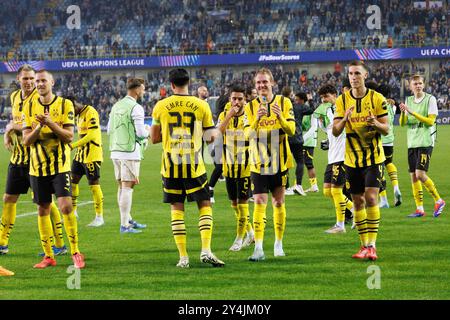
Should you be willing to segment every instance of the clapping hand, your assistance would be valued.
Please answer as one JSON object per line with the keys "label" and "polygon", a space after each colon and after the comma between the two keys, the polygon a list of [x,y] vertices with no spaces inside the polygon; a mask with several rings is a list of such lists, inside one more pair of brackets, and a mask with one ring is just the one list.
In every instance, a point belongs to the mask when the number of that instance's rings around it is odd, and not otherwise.
{"label": "clapping hand", "polygon": [[407,105],[403,103],[400,103],[399,108],[400,106],[400,109],[402,112],[409,113],[410,111]]}
{"label": "clapping hand", "polygon": [[264,104],[260,104],[257,114],[257,118],[260,119],[262,117],[267,115],[268,113],[267,107]]}
{"label": "clapping hand", "polygon": [[369,116],[367,118],[367,122],[368,126],[375,126],[375,123],[376,119],[372,112],[372,111],[369,110]]}
{"label": "clapping hand", "polygon": [[281,116],[281,109],[276,102],[272,107],[271,109],[278,118]]}

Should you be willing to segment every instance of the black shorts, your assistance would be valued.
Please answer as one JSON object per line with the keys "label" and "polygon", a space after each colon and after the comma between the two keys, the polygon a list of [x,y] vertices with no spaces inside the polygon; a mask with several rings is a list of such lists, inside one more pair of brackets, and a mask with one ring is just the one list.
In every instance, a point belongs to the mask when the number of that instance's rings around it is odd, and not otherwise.
{"label": "black shorts", "polygon": [[393,162],[393,158],[394,148],[393,146],[383,146],[385,156],[386,160],[385,160],[384,164],[387,165]]}
{"label": "black shorts", "polygon": [[42,177],[30,176],[30,182],[33,192],[34,197],[33,199],[35,203],[39,204],[48,203],[52,203],[52,194],[55,194],[56,198],[63,197],[71,197],[72,193],[71,184],[71,176],[70,172],[47,176]]}
{"label": "black shorts", "polygon": [[304,163],[308,170],[309,169],[313,169],[314,167],[313,161],[314,157],[314,147],[305,147],[304,145],[303,150],[303,155]]}
{"label": "black shorts", "polygon": [[226,187],[228,195],[229,200],[248,200],[250,197],[250,177],[236,178],[232,178],[226,177]]}
{"label": "black shorts", "polygon": [[100,179],[100,175],[101,163],[102,162],[98,161],[87,163],[82,163],[78,161],[74,160],[72,164],[71,171],[72,175],[76,175],[80,177],[81,177],[86,174],[87,179],[90,181],[94,181]]}
{"label": "black shorts", "polygon": [[336,162],[338,163],[329,164],[327,165],[326,170],[324,176],[324,183],[329,183],[338,186],[343,186],[345,183],[345,169],[343,163],[344,162]]}
{"label": "black shorts", "polygon": [[262,175],[258,173],[251,172],[252,192],[254,194],[266,194],[274,191],[276,187],[285,187],[287,183],[288,174],[288,170],[283,172],[279,172],[274,175]]}
{"label": "black shorts", "polygon": [[431,158],[433,147],[425,147],[423,148],[409,148],[408,151],[408,156],[409,172],[412,173],[416,171],[414,170],[419,170],[428,171],[429,165]]}
{"label": "black shorts", "polygon": [[361,194],[365,192],[365,188],[368,187],[381,188],[384,171],[384,164],[377,164],[371,166],[360,168],[356,168],[345,166],[346,180],[347,180],[349,192],[352,194]]}
{"label": "black shorts", "polygon": [[210,200],[209,186],[206,174],[204,174],[196,178],[162,178],[163,190],[163,203],[184,203],[187,197],[187,202]]}
{"label": "black shorts", "polygon": [[5,193],[11,195],[27,194],[30,185],[29,166],[13,165],[15,164],[10,163],[8,167],[7,180],[6,185],[6,189]]}

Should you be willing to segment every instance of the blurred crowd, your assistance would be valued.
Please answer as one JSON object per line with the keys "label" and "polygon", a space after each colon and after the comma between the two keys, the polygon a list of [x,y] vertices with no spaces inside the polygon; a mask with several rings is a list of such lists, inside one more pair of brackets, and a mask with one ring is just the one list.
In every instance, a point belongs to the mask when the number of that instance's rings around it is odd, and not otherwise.
{"label": "blurred crowd", "polygon": [[[59,95],[74,95],[78,97],[85,103],[91,104],[98,109],[101,120],[105,122],[112,106],[115,102],[126,94],[126,80],[129,74],[123,74],[119,76],[107,76],[90,72],[80,72],[82,73],[55,74],[55,92]],[[346,67],[337,62],[328,72],[321,74],[313,74],[305,68],[289,68],[285,65],[275,65],[271,67],[275,80],[275,89],[279,94],[285,86],[291,87],[294,92],[309,92],[313,94],[314,99],[318,102],[319,97],[315,94],[320,86],[326,83],[332,83],[340,91],[342,87],[342,80],[346,73]],[[412,62],[401,62],[395,63],[387,62],[369,63],[370,71],[368,80],[373,80],[380,84],[388,84],[392,89],[392,98],[397,101],[403,101],[405,96],[410,94],[408,80],[409,75],[418,73],[425,74],[425,68]],[[238,82],[251,87],[256,69],[249,71],[243,71],[237,68],[228,67],[219,71],[205,68],[190,69],[191,75],[191,88],[192,94],[196,94],[198,86],[204,86],[208,88],[210,97],[222,95],[230,84]],[[436,96],[440,110],[450,110],[449,90],[450,82],[450,60],[440,62],[436,70],[430,71],[430,79],[427,79],[426,91]],[[152,109],[156,102],[170,94],[170,86],[167,69],[147,71],[146,80],[147,92],[142,102],[147,116],[151,115]],[[16,86],[4,83],[3,78],[0,77],[0,90],[7,90]],[[0,98],[0,114],[3,114],[8,103],[7,99]]]}
{"label": "blurred crowd", "polygon": [[[78,58],[89,58],[101,56],[145,56],[166,54],[221,53],[225,52],[244,53],[313,49],[312,39],[319,39],[327,50],[343,49],[418,46],[446,44],[449,38],[449,27],[450,11],[445,0],[440,7],[436,2],[416,2],[401,0],[332,0],[300,2],[294,0],[278,2],[268,0],[254,1],[234,0],[185,0],[181,1],[173,0],[125,1],[119,6],[112,6],[109,0],[84,0],[78,4],[82,15],[82,30],[67,30],[58,45],[42,48],[26,44],[33,40],[51,39],[55,28],[65,26],[68,18],[67,7],[71,4],[66,1],[49,1],[40,6],[36,0],[3,0],[0,15],[0,58],[5,59],[12,57],[19,60]],[[381,28],[372,30],[365,25],[372,12],[366,12],[371,5],[380,6]],[[271,26],[271,35],[261,33],[261,26]],[[131,35],[123,31],[131,24],[137,34]],[[300,48],[294,45],[301,42],[306,44]],[[388,35],[387,42],[382,36]]]}

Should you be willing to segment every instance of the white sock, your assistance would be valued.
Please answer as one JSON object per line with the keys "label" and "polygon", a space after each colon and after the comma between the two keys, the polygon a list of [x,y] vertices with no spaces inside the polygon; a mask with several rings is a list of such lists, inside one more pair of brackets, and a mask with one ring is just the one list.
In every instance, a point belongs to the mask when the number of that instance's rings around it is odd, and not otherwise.
{"label": "white sock", "polygon": [[417,210],[423,212],[424,211],[424,207],[422,206],[417,206]]}
{"label": "white sock", "polygon": [[129,219],[132,203],[132,197],[133,189],[131,188],[123,187],[121,192],[119,204],[121,219],[121,225],[125,227],[129,226]]}
{"label": "white sock", "polygon": [[118,188],[117,195],[117,203],[120,204],[120,200],[121,194],[122,189],[120,185]]}
{"label": "white sock", "polygon": [[263,241],[261,240],[255,240],[255,250],[263,250]]}
{"label": "white sock", "polygon": [[339,228],[344,229],[345,227],[345,221],[341,222],[337,222],[336,224]]}
{"label": "white sock", "polygon": [[394,193],[400,193],[400,190],[398,185],[394,186]]}
{"label": "white sock", "polygon": [[381,196],[380,197],[380,204],[386,204],[388,202],[387,197]]}
{"label": "white sock", "polygon": [[274,247],[278,248],[282,248],[282,241],[280,240],[275,240]]}

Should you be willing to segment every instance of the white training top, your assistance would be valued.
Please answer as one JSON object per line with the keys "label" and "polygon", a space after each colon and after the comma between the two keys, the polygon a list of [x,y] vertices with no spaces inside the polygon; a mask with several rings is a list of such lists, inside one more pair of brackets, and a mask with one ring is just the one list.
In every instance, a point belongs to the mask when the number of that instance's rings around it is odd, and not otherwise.
{"label": "white training top", "polygon": [[341,134],[337,137],[334,136],[332,132],[334,116],[333,108],[327,108],[327,116],[329,120],[329,124],[326,129],[326,131],[329,143],[328,158],[328,164],[331,164],[339,162],[343,162],[345,157],[345,143],[346,137],[344,129]]}

